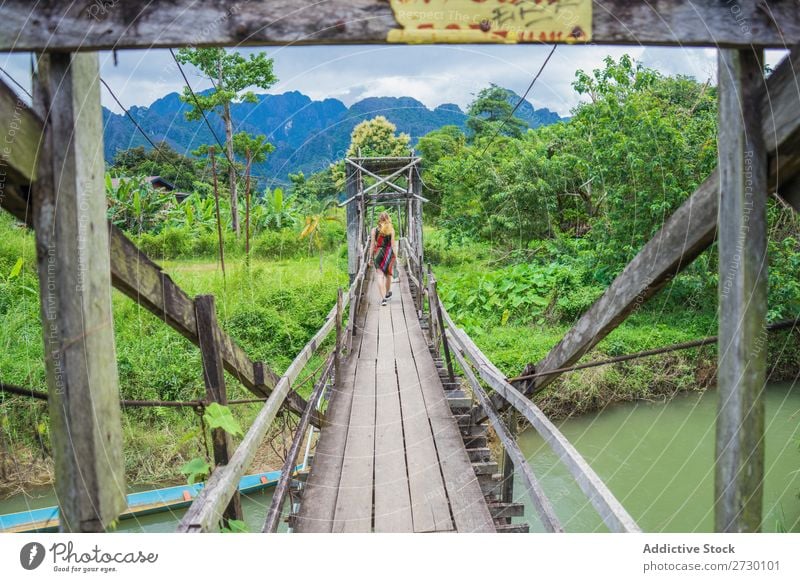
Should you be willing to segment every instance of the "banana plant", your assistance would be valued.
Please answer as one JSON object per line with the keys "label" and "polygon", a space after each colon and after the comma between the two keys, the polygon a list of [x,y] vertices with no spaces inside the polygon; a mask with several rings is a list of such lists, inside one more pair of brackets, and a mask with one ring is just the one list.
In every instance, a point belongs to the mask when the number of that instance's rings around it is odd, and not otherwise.
{"label": "banana plant", "polygon": [[320,274],[323,272],[323,237],[326,225],[332,222],[340,222],[340,219],[333,214],[336,208],[334,199],[330,198],[310,205],[304,219],[304,227],[299,236],[300,240],[308,238],[309,244],[309,253],[315,248],[319,251],[320,262],[319,265]]}
{"label": "banana plant", "polygon": [[275,188],[266,191],[264,197],[260,203],[253,206],[252,213],[252,220],[257,229],[271,229],[280,230],[284,228],[294,226],[296,219],[295,198],[285,194],[282,188]]}
{"label": "banana plant", "polygon": [[117,226],[131,232],[157,231],[164,223],[174,202],[174,196],[170,193],[153,188],[144,177],[121,178],[116,186],[112,183],[111,175],[107,173],[105,177],[106,192],[108,203],[108,219]]}

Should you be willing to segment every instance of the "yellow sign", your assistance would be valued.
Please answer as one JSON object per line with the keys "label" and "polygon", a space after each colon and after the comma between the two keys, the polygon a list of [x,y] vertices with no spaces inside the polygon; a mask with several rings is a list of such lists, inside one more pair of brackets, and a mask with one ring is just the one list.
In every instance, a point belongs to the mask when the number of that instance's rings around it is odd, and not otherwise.
{"label": "yellow sign", "polygon": [[387,41],[401,43],[508,43],[529,42],[564,43],[587,42],[591,40],[592,24],[592,0],[389,0],[396,19],[403,28],[389,31]]}

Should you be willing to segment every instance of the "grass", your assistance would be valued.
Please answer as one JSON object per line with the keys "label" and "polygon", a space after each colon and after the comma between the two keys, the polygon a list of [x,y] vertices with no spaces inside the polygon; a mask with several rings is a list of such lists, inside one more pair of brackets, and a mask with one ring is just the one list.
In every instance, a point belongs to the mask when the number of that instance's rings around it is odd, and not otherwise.
{"label": "grass", "polygon": [[[264,361],[280,375],[321,325],[336,299],[337,286],[347,286],[346,261],[339,253],[326,253],[321,273],[319,255],[283,260],[254,259],[248,268],[241,257],[229,256],[224,279],[214,259],[202,258],[161,262],[165,270],[189,295],[214,294],[219,322],[254,361]],[[127,297],[114,290],[112,299],[120,392],[124,399],[195,400],[205,395],[199,350],[181,335]],[[33,237],[4,216],[0,227],[0,321],[0,368],[4,382],[46,391]],[[184,462],[202,453],[203,443],[196,436],[199,419],[193,409],[136,408],[123,411],[123,427],[126,475],[130,484],[182,481],[179,471]],[[31,474],[34,459],[38,476],[48,472],[40,466],[49,456],[48,412],[46,403],[16,396],[1,395],[0,412],[4,436],[2,456],[7,491]],[[261,408],[257,403],[231,407],[245,432]],[[227,394],[230,400],[254,396],[226,373]],[[7,276],[20,257],[25,264],[20,275],[9,280]],[[316,368],[325,356],[323,352],[311,360],[300,378]],[[268,450],[259,452],[259,460],[274,465],[277,457]],[[306,397],[313,387],[310,382],[297,391]],[[282,430],[283,419],[277,420],[272,437]]]}
{"label": "grass", "polygon": [[[667,399],[681,391],[704,390],[714,384],[717,354],[714,344],[564,374],[534,398],[538,405],[552,418],[561,418],[598,410],[616,401]],[[554,310],[555,299],[537,310],[524,312],[524,316],[503,317],[508,297],[498,299],[499,305],[487,310],[483,296],[471,311],[445,303],[457,323],[466,329],[478,346],[497,367],[510,378],[519,374],[527,364],[540,362],[562,338],[588,306],[567,315]],[[689,298],[683,296],[687,287],[680,275],[674,282],[639,308],[579,361],[586,362],[647,350],[717,334],[716,303],[701,293]],[[439,243],[437,233],[427,233],[434,242],[434,251],[428,255],[433,260],[441,297],[456,296],[463,299],[483,280],[495,281],[504,267],[489,249],[474,246],[468,254],[458,247],[451,253]],[[769,381],[793,379],[800,364],[800,334],[787,332],[771,333],[768,347]],[[570,288],[559,289],[558,298],[565,305],[583,304],[587,295],[597,295],[596,291],[573,281]],[[551,265],[545,263],[541,271],[550,272]],[[476,275],[465,278],[465,273]]]}

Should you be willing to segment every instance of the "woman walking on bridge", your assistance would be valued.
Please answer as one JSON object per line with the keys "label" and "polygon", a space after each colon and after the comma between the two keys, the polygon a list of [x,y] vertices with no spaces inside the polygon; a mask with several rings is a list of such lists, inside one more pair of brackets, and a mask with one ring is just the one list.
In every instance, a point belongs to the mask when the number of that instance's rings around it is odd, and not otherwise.
{"label": "woman walking on bridge", "polygon": [[373,229],[371,234],[373,263],[375,267],[381,271],[383,276],[379,278],[379,287],[382,297],[381,305],[385,306],[388,300],[391,296],[391,286],[396,257],[396,247],[395,232],[388,212],[382,212],[379,217],[378,223],[377,227]]}

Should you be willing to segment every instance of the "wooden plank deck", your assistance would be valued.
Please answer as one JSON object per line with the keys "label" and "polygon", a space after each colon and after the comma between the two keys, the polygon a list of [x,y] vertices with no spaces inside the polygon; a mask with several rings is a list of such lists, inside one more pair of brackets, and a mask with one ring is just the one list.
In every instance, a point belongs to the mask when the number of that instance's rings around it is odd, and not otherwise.
{"label": "wooden plank deck", "polygon": [[383,308],[376,281],[369,277],[351,353],[344,365],[342,386],[333,392],[295,526],[297,532],[492,532],[495,528],[445,396],[444,391],[416,314],[405,276],[401,271],[401,285],[393,285],[393,296]]}

